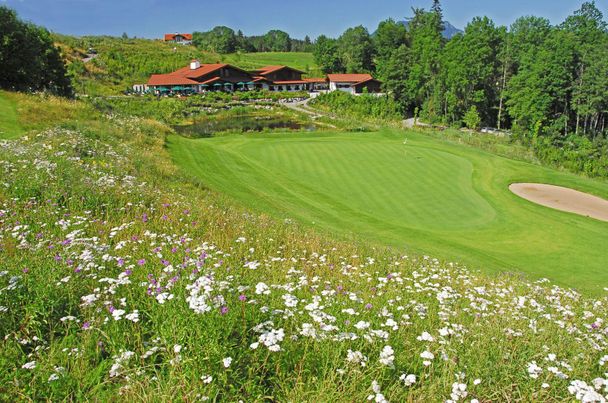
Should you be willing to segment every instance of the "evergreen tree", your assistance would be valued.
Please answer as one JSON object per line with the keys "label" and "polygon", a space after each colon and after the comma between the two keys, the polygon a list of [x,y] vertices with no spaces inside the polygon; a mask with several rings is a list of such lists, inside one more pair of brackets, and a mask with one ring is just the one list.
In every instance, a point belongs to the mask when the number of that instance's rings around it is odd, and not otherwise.
{"label": "evergreen tree", "polygon": [[433,0],[433,4],[431,8],[431,12],[433,12],[437,17],[436,22],[438,23],[438,27],[437,28],[439,32],[443,33],[445,26],[443,22],[443,11],[440,2],[440,0]]}
{"label": "evergreen tree", "polygon": [[410,53],[410,65],[408,79],[406,83],[406,90],[404,95],[409,99],[408,103],[424,107],[425,114],[430,118],[436,117],[440,110],[437,100],[434,96],[437,92],[435,86],[439,84],[437,80],[439,72],[439,65],[443,44],[442,32],[438,23],[439,16],[433,12],[427,12],[422,9],[414,9],[414,17],[409,24],[409,38],[411,42]]}

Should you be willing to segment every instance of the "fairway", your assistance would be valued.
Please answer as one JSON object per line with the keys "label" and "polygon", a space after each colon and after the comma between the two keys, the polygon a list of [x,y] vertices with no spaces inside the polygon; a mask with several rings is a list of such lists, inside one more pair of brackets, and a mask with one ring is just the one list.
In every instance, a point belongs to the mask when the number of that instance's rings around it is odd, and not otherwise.
{"label": "fairway", "polygon": [[473,268],[489,271],[525,272],[533,279],[545,277],[565,286],[572,286],[591,293],[598,293],[608,280],[608,223],[536,205],[511,193],[507,187],[514,182],[546,183],[570,187],[606,198],[608,194],[607,184],[496,156],[479,150],[434,139],[415,133],[388,129],[378,133],[282,134],[239,136],[193,140],[175,136],[169,138],[169,147],[175,161],[188,173],[198,178],[210,188],[226,193],[247,206],[284,218],[293,218],[305,224],[341,235],[352,236],[383,245],[463,263]]}

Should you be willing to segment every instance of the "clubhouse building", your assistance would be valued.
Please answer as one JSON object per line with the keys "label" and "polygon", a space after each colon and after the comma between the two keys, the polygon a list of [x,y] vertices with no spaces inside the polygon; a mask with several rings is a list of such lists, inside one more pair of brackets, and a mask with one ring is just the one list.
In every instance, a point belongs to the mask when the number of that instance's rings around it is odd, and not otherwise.
{"label": "clubhouse building", "polygon": [[281,91],[304,91],[315,92],[340,90],[354,94],[359,94],[364,92],[373,93],[379,93],[381,89],[381,83],[368,74],[331,74],[324,78],[303,78],[304,72],[287,66],[268,66],[252,71],[247,71],[229,64],[202,64],[197,60],[193,60],[190,65],[168,74],[153,74],[143,88],[148,91],[158,95],[169,94],[203,93],[209,91],[220,91],[227,92],[256,90]]}

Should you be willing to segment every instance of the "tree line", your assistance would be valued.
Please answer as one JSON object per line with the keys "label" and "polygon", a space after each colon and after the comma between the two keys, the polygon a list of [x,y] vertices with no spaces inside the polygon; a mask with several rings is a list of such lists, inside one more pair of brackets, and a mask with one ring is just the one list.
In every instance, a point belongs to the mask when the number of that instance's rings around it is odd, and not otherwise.
{"label": "tree line", "polygon": [[33,24],[21,21],[13,10],[4,6],[0,6],[0,88],[17,91],[48,91],[54,94],[64,96],[71,96],[73,92],[67,72],[59,50],[54,44],[49,31]]}
{"label": "tree line", "polygon": [[312,40],[307,36],[302,40],[291,38],[288,33],[280,30],[271,30],[264,35],[254,36],[245,36],[241,30],[235,31],[229,27],[223,26],[217,26],[207,32],[193,32],[193,44],[201,50],[210,51],[222,54],[234,53],[238,51],[243,52],[308,52],[312,50]]}
{"label": "tree line", "polygon": [[466,27],[464,33],[447,40],[442,36],[443,18],[440,2],[435,0],[430,10],[414,9],[414,17],[407,26],[391,19],[381,22],[373,35],[361,26],[348,29],[337,39],[321,36],[315,41],[313,51],[316,61],[324,72],[374,72],[405,115],[418,114],[433,122],[459,126],[465,123],[511,129],[528,136],[548,135],[566,137],[572,133],[587,136],[593,139],[606,134],[608,103],[608,35],[606,22],[594,2],[586,2],[562,23],[554,27],[545,17],[521,17],[509,27],[498,26],[488,17],[476,17]]}

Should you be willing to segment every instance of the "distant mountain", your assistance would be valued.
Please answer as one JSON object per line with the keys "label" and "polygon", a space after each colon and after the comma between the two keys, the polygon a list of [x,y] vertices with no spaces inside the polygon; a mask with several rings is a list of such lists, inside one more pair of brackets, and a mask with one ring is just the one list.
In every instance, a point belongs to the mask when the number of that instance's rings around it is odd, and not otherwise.
{"label": "distant mountain", "polygon": [[[450,22],[446,21],[443,22],[445,28],[443,32],[443,36],[447,39],[451,39],[454,36],[459,33],[465,32],[453,26]],[[409,22],[410,21],[406,20],[404,21],[400,21],[398,22],[402,24],[408,28]]]}

